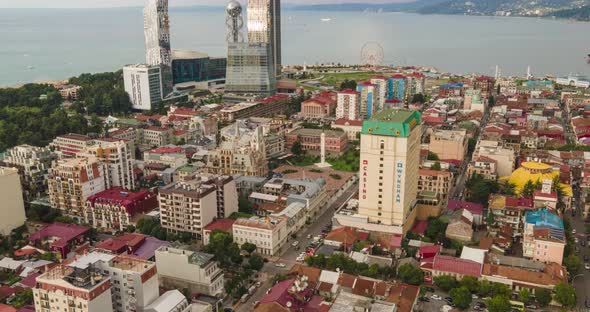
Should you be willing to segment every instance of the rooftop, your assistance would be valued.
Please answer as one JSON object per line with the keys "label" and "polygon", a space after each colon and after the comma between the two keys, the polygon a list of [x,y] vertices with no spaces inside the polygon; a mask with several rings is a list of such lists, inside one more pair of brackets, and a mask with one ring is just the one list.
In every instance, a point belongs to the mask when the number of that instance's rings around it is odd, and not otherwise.
{"label": "rooftop", "polygon": [[421,119],[421,115],[419,112],[406,110],[384,110],[374,115],[373,118],[363,123],[363,128],[362,133],[367,134],[387,136],[408,137],[411,131],[420,124]]}
{"label": "rooftop", "polygon": [[81,235],[83,235],[90,229],[84,226],[73,224],[67,224],[56,222],[32,234],[29,238],[30,241],[44,240],[50,238],[58,238],[52,242],[51,245],[56,246],[64,246],[71,240]]}
{"label": "rooftop", "polygon": [[546,209],[541,209],[536,211],[528,211],[525,218],[527,224],[532,224],[537,227],[544,226],[564,230],[564,225],[563,220],[558,216],[550,212]]}

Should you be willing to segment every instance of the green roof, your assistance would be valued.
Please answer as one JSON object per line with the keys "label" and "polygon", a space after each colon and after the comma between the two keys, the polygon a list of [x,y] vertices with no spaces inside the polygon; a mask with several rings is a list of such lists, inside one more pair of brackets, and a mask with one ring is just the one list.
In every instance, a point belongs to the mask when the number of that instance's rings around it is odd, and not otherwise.
{"label": "green roof", "polygon": [[362,134],[366,134],[386,136],[404,137],[408,137],[413,129],[421,123],[421,115],[419,112],[407,110],[384,110],[374,115],[372,119],[363,122]]}
{"label": "green roof", "polygon": [[189,263],[201,266],[205,265],[213,259],[214,255],[201,252],[194,252],[193,254],[189,256]]}

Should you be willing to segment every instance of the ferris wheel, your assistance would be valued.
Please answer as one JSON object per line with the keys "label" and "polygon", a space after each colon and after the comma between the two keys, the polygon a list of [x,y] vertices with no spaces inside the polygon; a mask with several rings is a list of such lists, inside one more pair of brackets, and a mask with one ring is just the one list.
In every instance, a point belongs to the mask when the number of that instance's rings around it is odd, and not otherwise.
{"label": "ferris wheel", "polygon": [[372,41],[364,44],[361,50],[361,64],[364,65],[377,66],[382,64],[384,59],[384,50],[382,46],[377,42]]}

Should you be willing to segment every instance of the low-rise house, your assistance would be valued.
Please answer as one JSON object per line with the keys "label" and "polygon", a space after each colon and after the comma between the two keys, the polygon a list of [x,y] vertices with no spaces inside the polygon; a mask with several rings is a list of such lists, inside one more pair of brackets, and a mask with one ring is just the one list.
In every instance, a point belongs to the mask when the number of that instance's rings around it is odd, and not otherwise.
{"label": "low-rise house", "polygon": [[223,218],[221,219],[217,219],[212,222],[206,226],[203,230],[203,245],[205,245],[209,244],[211,233],[214,231],[220,231],[231,234],[232,232],[232,228],[235,221],[235,219],[229,219]]}
{"label": "low-rise house", "polygon": [[515,236],[521,236],[523,231],[522,223],[521,221],[526,212],[533,209],[533,200],[526,198],[509,197],[504,195],[494,194],[490,196],[489,203],[489,211],[493,214],[495,226],[502,227],[507,224],[511,226]]}
{"label": "low-rise house", "polygon": [[486,263],[483,267],[481,279],[488,281],[506,285],[511,289],[513,293],[518,293],[521,289],[525,288],[530,290],[532,294],[539,289],[544,289],[553,290],[558,283],[567,283],[567,272],[562,266],[555,263],[547,264],[541,271],[534,271],[526,269]]}
{"label": "low-rise house", "polygon": [[482,224],[484,219],[483,212],[483,205],[478,203],[471,202],[458,200],[449,200],[447,204],[447,210],[451,211],[455,211],[460,209],[464,209],[468,211],[472,214],[473,218],[473,223],[478,226]]}
{"label": "low-rise house", "polygon": [[494,180],[498,178],[497,167],[497,161],[491,158],[485,156],[481,156],[476,159],[470,162],[467,169],[467,176],[471,176],[474,174],[480,175],[486,179],[490,180]]}
{"label": "low-rise house", "polygon": [[353,244],[360,241],[364,241],[368,240],[369,236],[369,232],[360,231],[354,228],[348,227],[343,227],[332,230],[324,239],[324,244],[333,246],[338,247],[342,247],[345,251],[349,251],[352,247]]}
{"label": "low-rise house", "polygon": [[242,218],[236,220],[232,227],[232,232],[234,240],[237,244],[241,245],[247,242],[256,245],[258,254],[271,256],[277,254],[282,250],[286,243],[288,238],[287,217],[282,216],[280,217],[268,217],[264,218],[254,217],[248,219]]}
{"label": "low-rise house", "polygon": [[459,280],[460,280],[465,276],[469,276],[477,278],[481,278],[483,264],[470,260],[447,256],[439,254],[429,259],[422,259],[420,263],[420,267],[428,276],[432,277],[443,276],[443,275],[452,276]]}
{"label": "low-rise house", "polygon": [[445,236],[450,239],[457,240],[463,242],[468,242],[472,241],[473,237],[473,215],[469,211],[465,209],[461,209],[454,212],[452,216],[452,221],[449,223],[445,232]]}
{"label": "low-rise house", "polygon": [[40,230],[30,235],[29,239],[29,243],[33,246],[50,251],[55,252],[61,256],[61,259],[66,259],[69,252],[73,250],[78,246],[84,243],[87,237],[89,230],[89,228],[80,225],[55,222]]}

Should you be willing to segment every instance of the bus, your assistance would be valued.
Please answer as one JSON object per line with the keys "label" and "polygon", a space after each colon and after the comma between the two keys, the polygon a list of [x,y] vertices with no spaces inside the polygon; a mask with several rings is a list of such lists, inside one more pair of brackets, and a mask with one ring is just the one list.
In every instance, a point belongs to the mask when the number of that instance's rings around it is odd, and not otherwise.
{"label": "bus", "polygon": [[523,302],[518,301],[510,300],[510,304],[511,304],[512,311],[525,311],[525,306]]}

